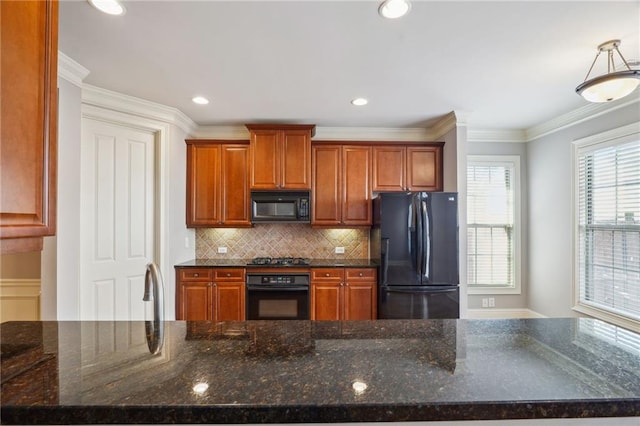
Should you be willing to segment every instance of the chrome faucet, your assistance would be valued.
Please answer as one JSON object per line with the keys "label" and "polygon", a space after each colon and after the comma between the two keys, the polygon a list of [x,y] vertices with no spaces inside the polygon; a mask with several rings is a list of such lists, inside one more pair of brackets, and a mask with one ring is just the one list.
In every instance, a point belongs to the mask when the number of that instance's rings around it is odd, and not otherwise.
{"label": "chrome faucet", "polygon": [[146,331],[149,348],[152,354],[160,353],[163,344],[164,336],[164,287],[161,273],[155,263],[148,263],[145,275],[145,288],[143,301],[149,301],[153,300],[154,310],[153,323],[146,321]]}

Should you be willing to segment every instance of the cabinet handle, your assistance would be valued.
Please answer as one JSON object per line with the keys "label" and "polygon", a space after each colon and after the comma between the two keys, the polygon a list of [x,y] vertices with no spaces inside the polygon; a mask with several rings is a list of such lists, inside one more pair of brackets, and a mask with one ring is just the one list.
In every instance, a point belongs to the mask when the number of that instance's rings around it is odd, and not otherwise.
{"label": "cabinet handle", "polygon": [[329,273],[325,273],[325,276],[328,277],[331,275]]}
{"label": "cabinet handle", "polygon": [[361,273],[360,271],[359,276],[362,277],[363,275],[362,271]]}
{"label": "cabinet handle", "polygon": [[230,277],[231,275],[232,274],[228,273],[227,272],[226,277]]}
{"label": "cabinet handle", "polygon": [[194,276],[195,277],[199,277],[199,273],[194,273],[193,277]]}

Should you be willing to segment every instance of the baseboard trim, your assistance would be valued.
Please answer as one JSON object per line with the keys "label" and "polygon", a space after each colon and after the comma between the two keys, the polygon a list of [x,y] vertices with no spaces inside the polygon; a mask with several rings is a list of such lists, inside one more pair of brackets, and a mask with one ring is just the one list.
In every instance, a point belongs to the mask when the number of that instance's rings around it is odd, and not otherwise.
{"label": "baseboard trim", "polygon": [[13,321],[40,320],[40,308],[41,302],[40,298],[41,292],[41,279],[0,279],[0,322]]}
{"label": "baseboard trim", "polygon": [[467,309],[467,318],[472,319],[496,319],[519,318],[545,318],[545,316],[529,309]]}

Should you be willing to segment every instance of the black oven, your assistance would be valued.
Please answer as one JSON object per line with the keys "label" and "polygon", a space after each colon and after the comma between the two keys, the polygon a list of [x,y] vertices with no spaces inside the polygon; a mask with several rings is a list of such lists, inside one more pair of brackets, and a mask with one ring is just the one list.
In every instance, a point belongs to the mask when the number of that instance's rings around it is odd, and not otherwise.
{"label": "black oven", "polygon": [[289,274],[277,273],[248,273],[246,289],[246,311],[248,320],[308,320],[310,316],[310,295],[309,274],[303,273],[293,273]]}

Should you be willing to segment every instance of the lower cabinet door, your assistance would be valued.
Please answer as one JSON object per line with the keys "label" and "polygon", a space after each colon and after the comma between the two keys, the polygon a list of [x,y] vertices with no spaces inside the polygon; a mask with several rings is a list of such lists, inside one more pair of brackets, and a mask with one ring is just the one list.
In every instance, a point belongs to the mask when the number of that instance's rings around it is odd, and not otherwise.
{"label": "lower cabinet door", "polygon": [[312,283],[312,311],[311,320],[338,320],[342,319],[342,288],[341,283]]}
{"label": "lower cabinet door", "polygon": [[345,305],[344,316],[344,320],[369,320],[376,319],[376,283],[347,283],[344,288]]}
{"label": "lower cabinet door", "polygon": [[219,321],[241,321],[245,319],[245,282],[229,282],[227,283],[216,283],[215,288],[215,301],[216,305],[215,310],[215,319]]}
{"label": "lower cabinet door", "polygon": [[198,282],[190,283],[180,283],[180,303],[176,314],[176,318],[182,320],[194,321],[203,320],[213,320],[212,309],[212,302],[213,296],[211,283],[204,283]]}

